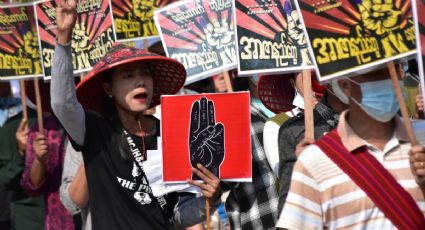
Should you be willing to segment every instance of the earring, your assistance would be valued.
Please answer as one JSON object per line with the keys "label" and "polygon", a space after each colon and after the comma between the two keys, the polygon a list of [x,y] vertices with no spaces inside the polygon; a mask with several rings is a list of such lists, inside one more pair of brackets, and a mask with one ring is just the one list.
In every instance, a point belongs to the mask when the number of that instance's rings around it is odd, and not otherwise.
{"label": "earring", "polygon": [[108,94],[108,97],[111,98],[114,96]]}

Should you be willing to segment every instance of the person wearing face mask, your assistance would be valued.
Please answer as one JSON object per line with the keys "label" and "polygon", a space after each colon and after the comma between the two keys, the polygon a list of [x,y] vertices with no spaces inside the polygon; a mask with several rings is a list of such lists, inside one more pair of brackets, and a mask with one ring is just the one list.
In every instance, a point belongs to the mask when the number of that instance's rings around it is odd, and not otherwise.
{"label": "person wearing face mask", "polygon": [[289,193],[278,223],[277,228],[294,229],[319,229],[326,228],[335,229],[348,228],[369,229],[425,229],[425,212],[423,191],[425,187],[425,150],[423,146],[417,146],[411,147],[403,122],[397,114],[399,106],[391,80],[387,69],[379,69],[371,72],[350,78],[340,80],[334,84],[342,100],[348,104],[349,108],[340,114],[338,126],[313,144],[304,149],[298,158],[294,166]]}
{"label": "person wearing face mask", "polygon": [[[314,140],[308,138],[304,138],[305,128],[305,121],[304,112],[300,112],[298,115],[289,119],[280,127],[278,140],[279,162],[279,177],[280,181],[279,188],[279,213],[281,212],[287,197],[291,179],[293,167],[300,152],[306,147],[314,142]],[[327,85],[324,93],[320,101],[315,106],[313,110],[314,128],[314,135],[315,139],[319,139],[323,135],[336,127],[339,119],[339,113],[346,109],[348,103],[343,96],[342,92],[335,85],[336,81],[334,79],[332,83]]]}

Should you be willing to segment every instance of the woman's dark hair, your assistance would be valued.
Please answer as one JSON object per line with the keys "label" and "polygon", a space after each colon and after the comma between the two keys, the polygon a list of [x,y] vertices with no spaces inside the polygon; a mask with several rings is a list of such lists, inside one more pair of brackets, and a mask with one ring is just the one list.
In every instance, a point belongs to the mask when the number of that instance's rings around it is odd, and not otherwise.
{"label": "woman's dark hair", "polygon": [[[114,132],[118,138],[117,139],[118,143],[118,147],[121,157],[125,160],[131,160],[132,158],[126,137],[123,132],[123,126],[118,116],[116,108],[114,102],[112,98],[108,97],[108,98],[105,102],[103,114],[106,120],[108,120],[112,126]],[[111,69],[104,72],[103,82],[105,83],[112,84],[112,77],[113,69]]]}

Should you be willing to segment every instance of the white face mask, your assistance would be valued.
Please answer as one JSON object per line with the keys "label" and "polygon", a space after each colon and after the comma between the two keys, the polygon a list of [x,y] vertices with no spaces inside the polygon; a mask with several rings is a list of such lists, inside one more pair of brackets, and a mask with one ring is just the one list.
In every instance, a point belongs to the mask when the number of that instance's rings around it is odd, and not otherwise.
{"label": "white face mask", "polygon": [[296,92],[296,94],[292,104],[297,107],[301,109],[304,109],[304,99],[302,95],[300,93]]}

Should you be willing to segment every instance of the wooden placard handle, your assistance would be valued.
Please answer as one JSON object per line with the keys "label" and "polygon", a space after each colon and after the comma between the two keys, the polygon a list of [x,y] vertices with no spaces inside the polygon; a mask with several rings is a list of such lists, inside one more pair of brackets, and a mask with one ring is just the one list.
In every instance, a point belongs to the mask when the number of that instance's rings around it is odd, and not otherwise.
{"label": "wooden placard handle", "polygon": [[28,114],[27,107],[26,94],[25,85],[25,81],[21,79],[20,82],[20,92],[21,100],[23,115],[23,119],[27,120],[28,122]]}
{"label": "wooden placard handle", "polygon": [[395,65],[393,61],[391,61],[387,63],[387,67],[389,71],[393,85],[396,94],[400,107],[403,119],[404,119],[404,124],[407,131],[407,134],[412,145],[417,145],[418,143],[415,136],[410,118],[408,114],[407,107],[405,102],[401,91],[397,72],[395,68]]}
{"label": "wooden placard handle", "polygon": [[304,103],[304,107],[305,129],[305,133],[304,137],[307,138],[314,139],[314,128],[313,107],[313,99],[311,81],[311,74],[310,70],[303,70],[302,73],[303,81]]}
{"label": "wooden placard handle", "polygon": [[209,200],[205,200],[206,204],[205,206],[206,210],[206,222],[207,230],[210,230],[211,228],[211,220],[210,209],[210,205],[208,201]]}
{"label": "wooden placard handle", "polygon": [[36,77],[36,79],[34,79],[34,88],[36,96],[36,102],[37,114],[37,118],[39,130],[40,133],[43,133],[44,129],[43,124],[43,115],[42,110],[41,99],[39,85],[39,81]]}

